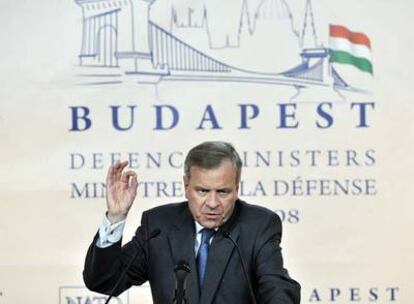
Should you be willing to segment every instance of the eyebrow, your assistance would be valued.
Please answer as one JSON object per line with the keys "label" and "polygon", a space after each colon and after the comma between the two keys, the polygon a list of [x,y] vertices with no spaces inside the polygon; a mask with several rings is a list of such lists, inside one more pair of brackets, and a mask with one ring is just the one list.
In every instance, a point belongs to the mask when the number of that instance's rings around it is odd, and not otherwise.
{"label": "eyebrow", "polygon": [[199,186],[197,185],[193,187],[198,190],[209,190],[224,191],[229,191],[233,188],[229,187],[226,187],[214,189],[202,186]]}

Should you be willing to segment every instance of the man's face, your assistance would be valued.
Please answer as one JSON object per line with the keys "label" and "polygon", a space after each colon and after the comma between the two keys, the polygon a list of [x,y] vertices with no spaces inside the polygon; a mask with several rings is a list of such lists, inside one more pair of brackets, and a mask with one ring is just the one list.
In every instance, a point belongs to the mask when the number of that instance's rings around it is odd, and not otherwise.
{"label": "man's face", "polygon": [[204,169],[196,166],[191,167],[191,177],[184,176],[185,194],[188,201],[189,207],[194,219],[204,227],[209,228],[215,228],[220,226],[228,220],[233,211],[238,194],[238,185],[236,181],[236,171],[230,161],[224,160],[217,168],[209,169]]}

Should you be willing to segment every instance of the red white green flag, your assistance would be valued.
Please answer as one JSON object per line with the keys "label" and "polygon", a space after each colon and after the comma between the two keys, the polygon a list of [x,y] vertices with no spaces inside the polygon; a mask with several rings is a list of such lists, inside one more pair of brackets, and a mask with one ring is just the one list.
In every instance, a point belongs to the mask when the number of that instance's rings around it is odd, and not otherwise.
{"label": "red white green flag", "polygon": [[365,34],[357,32],[353,32],[343,26],[337,25],[330,25],[330,62],[335,63],[350,64],[363,71],[373,74],[373,68],[371,54],[371,44],[369,39]]}

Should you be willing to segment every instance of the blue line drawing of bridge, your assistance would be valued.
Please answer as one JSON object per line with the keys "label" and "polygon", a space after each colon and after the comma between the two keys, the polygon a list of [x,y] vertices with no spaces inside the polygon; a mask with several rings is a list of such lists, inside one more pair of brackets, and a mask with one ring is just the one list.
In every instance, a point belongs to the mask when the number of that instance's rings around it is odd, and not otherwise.
{"label": "blue line drawing of bridge", "polygon": [[[298,90],[312,86],[332,87],[338,89],[356,91],[362,91],[349,85],[339,74],[329,62],[329,49],[321,45],[313,48],[302,48],[301,57],[302,62],[295,67],[281,73],[267,73],[251,71],[232,66],[214,58],[202,51],[197,49],[150,20],[149,15],[150,7],[157,0],[74,0],[82,8],[82,40],[79,61],[81,67],[97,67],[106,68],[104,73],[84,74],[84,77],[92,76],[101,80],[93,82],[88,81],[84,84],[100,84],[121,83],[124,76],[135,77],[137,82],[150,83],[157,83],[164,80],[175,81],[201,81],[257,83],[292,86]],[[307,0],[303,30],[303,36],[306,28],[310,26],[316,39],[316,33],[312,11],[311,0]]]}

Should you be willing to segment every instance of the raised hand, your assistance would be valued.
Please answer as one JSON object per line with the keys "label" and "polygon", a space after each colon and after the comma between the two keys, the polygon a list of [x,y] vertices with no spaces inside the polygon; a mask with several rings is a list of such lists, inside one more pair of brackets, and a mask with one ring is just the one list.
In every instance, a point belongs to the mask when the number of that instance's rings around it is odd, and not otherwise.
{"label": "raised hand", "polygon": [[121,162],[119,161],[109,167],[106,180],[106,198],[108,211],[107,216],[111,223],[115,223],[125,219],[133,203],[137,193],[137,188],[138,184],[137,179],[137,175],[134,171],[130,170],[123,172],[123,171],[128,164],[128,161]]}

